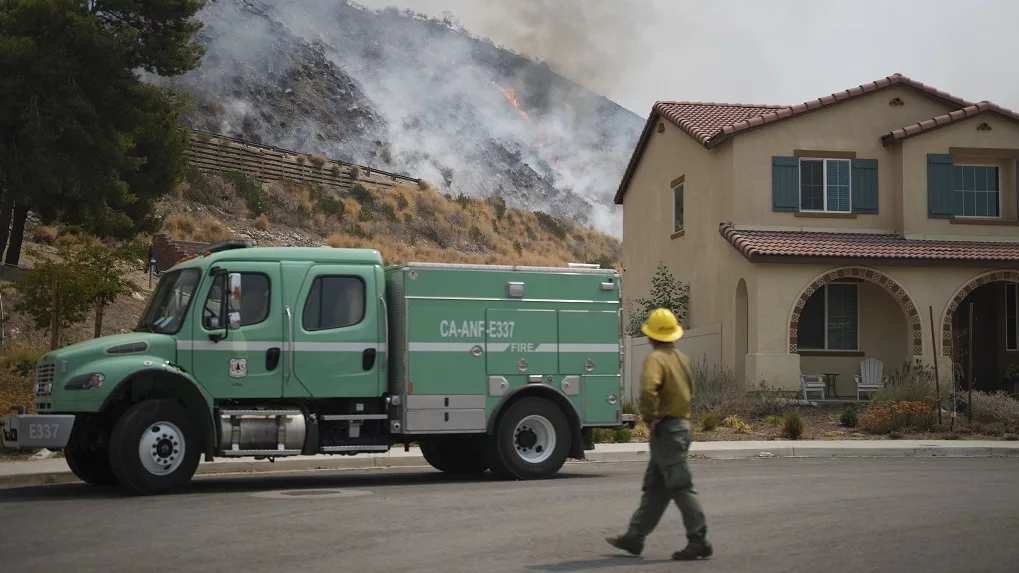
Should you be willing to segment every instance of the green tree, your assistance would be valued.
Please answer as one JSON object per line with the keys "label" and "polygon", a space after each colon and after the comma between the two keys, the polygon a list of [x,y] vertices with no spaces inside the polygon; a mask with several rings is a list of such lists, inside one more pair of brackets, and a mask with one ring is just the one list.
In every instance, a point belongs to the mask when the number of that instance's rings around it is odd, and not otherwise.
{"label": "green tree", "polygon": [[649,297],[641,297],[630,301],[627,311],[629,319],[626,331],[629,336],[638,337],[644,336],[641,327],[651,311],[657,308],[667,308],[674,313],[681,324],[685,322],[688,311],[689,299],[689,286],[677,280],[663,263],[659,263],[652,279],[652,287]]}
{"label": "green tree", "polygon": [[[79,273],[75,265],[66,261],[73,261],[73,254],[70,247],[62,247],[56,258],[49,258],[36,262],[31,270],[20,273],[14,283],[15,288],[20,295],[14,307],[14,311],[23,312],[32,318],[36,327],[51,332],[51,349],[57,348],[61,339],[61,333],[70,327],[83,321],[92,305],[86,277]],[[54,313],[56,320],[56,331],[51,330]]]}
{"label": "green tree", "polygon": [[[139,70],[162,76],[178,75],[198,66],[204,50],[192,40],[201,25],[192,17],[205,3],[195,0],[21,0],[0,3],[0,185],[4,194],[0,206],[0,248],[7,244],[7,264],[18,264],[27,211],[35,210],[46,220],[60,219],[80,224],[99,235],[124,235],[152,224],[150,207],[156,198],[170,189],[178,176],[187,133],[177,122],[184,100],[178,93],[142,82]],[[14,224],[9,238],[5,220]]]}

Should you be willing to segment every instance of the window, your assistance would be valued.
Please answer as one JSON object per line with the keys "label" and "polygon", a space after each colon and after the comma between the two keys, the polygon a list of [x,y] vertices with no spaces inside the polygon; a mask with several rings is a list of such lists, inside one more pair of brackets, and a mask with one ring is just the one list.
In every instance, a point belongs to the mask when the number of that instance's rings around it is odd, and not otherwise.
{"label": "window", "polygon": [[800,159],[800,211],[850,212],[851,208],[850,177],[851,161],[847,159],[805,159]]}
{"label": "window", "polygon": [[168,334],[176,334],[181,328],[191,302],[192,297],[201,277],[201,271],[192,268],[167,273],[163,275],[146,309],[143,313],[136,330],[148,330],[155,333]]}
{"label": "window", "polygon": [[[259,273],[239,273],[241,277],[241,287],[240,308],[230,310],[239,313],[241,327],[253,325],[263,322],[268,318],[270,307],[270,281],[267,275]],[[220,329],[226,326],[222,318],[223,287],[227,282],[228,275],[223,274],[217,277],[210,288],[203,311],[203,323],[206,329]]]}
{"label": "window", "polygon": [[1006,295],[1005,309],[1006,321],[1006,349],[1009,351],[1019,351],[1019,286],[1015,283],[1007,283],[1005,291]]}
{"label": "window", "polygon": [[303,312],[303,328],[307,331],[334,329],[352,326],[361,322],[365,318],[366,290],[364,281],[360,277],[340,276],[319,276],[314,279]]}
{"label": "window", "polygon": [[955,165],[952,172],[953,206],[953,214],[958,217],[1000,217],[999,170],[998,166],[980,165]]}
{"label": "window", "polygon": [[798,336],[798,348],[806,350],[858,351],[859,312],[858,305],[858,284],[834,283],[822,287],[809,298],[800,314]]}
{"label": "window", "polygon": [[681,183],[674,187],[673,188],[673,212],[674,226],[673,233],[677,233],[684,230],[684,214],[683,205],[684,183]]}

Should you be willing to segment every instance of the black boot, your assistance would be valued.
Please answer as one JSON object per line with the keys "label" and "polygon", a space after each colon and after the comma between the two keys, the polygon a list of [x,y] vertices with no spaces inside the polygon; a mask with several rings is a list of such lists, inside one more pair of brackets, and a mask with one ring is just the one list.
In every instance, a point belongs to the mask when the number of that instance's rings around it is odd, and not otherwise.
{"label": "black boot", "polygon": [[625,551],[633,555],[640,555],[643,550],[643,543],[633,538],[626,535],[620,535],[622,536],[608,537],[605,539],[609,544],[617,548]]}
{"label": "black boot", "polygon": [[706,559],[713,555],[713,548],[710,543],[706,541],[697,543],[691,542],[681,551],[675,552],[672,557],[673,560],[688,560]]}

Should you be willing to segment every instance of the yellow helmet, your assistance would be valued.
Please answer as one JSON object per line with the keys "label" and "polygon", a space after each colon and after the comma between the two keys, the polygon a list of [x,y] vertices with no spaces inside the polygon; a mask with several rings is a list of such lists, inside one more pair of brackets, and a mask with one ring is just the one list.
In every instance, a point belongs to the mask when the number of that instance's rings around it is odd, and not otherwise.
{"label": "yellow helmet", "polygon": [[646,323],[642,326],[642,330],[648,337],[661,342],[672,342],[682,337],[684,332],[675,315],[669,309],[659,308],[651,312]]}

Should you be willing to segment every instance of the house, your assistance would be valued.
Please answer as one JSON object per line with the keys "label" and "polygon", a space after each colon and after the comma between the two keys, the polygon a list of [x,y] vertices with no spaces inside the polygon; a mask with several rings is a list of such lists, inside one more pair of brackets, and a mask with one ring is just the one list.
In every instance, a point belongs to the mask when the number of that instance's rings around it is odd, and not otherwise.
{"label": "house", "polygon": [[1009,364],[1019,364],[1019,209],[1017,177],[1019,154],[1019,114],[988,102],[971,102],[898,74],[794,106],[661,101],[655,104],[618,188],[614,202],[623,205],[624,283],[628,299],[645,295],[660,261],[689,286],[690,308],[684,327],[718,329],[722,364],[747,380],[791,391],[799,389],[800,374],[835,374],[839,397],[856,396],[854,378],[864,357],[882,360],[886,375],[915,357],[932,364],[935,340],[943,380],[952,375],[950,356],[967,356],[970,302],[973,306],[973,369],[976,389],[1015,391],[1006,375]]}

